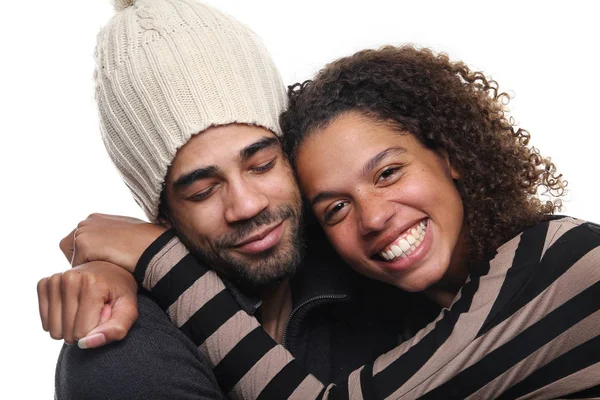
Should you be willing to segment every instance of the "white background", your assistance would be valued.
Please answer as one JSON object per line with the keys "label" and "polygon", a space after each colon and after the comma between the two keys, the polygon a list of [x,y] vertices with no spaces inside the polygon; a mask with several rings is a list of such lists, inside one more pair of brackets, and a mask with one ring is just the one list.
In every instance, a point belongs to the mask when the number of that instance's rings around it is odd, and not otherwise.
{"label": "white background", "polygon": [[[0,360],[2,371],[0,398],[52,398],[55,360],[61,345],[42,331],[38,315],[35,288],[38,279],[69,267],[58,248],[58,241],[92,211],[143,217],[106,155],[101,141],[92,94],[93,50],[97,32],[113,13],[108,0],[8,1],[1,10],[0,37],[0,80],[1,183],[0,210],[3,216]],[[599,3],[592,1],[547,2],[505,1],[390,1],[372,0],[359,2],[320,0],[284,1],[213,0],[209,1],[251,26],[266,42],[287,84],[307,79],[326,62],[366,47],[410,42],[449,53],[452,59],[461,59],[497,80],[503,90],[512,90],[516,95],[511,104],[518,123],[531,132],[534,144],[552,158],[569,182],[570,193],[563,213],[599,222],[598,185],[600,90],[598,55],[600,40]]]}

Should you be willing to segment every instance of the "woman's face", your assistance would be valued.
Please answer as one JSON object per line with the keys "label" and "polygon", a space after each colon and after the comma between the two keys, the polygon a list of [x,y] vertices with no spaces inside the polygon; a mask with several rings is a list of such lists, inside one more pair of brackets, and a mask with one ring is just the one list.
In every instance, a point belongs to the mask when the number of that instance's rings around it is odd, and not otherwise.
{"label": "woman's face", "polygon": [[324,129],[316,131],[307,137],[297,150],[296,164],[300,185],[331,242],[341,256],[358,272],[375,279],[387,282],[408,291],[421,291],[442,280],[451,279],[448,272],[457,269],[448,267],[464,261],[456,259],[464,253],[462,236],[463,206],[453,180],[460,176],[451,166],[446,155],[425,148],[412,134],[402,133],[357,112],[349,112],[338,117]]}

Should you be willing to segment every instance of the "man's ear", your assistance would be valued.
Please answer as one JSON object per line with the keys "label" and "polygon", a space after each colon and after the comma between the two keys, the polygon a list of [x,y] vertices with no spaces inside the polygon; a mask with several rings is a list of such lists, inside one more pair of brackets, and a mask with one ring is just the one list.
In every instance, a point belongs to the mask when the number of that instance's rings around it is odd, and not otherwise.
{"label": "man's ear", "polygon": [[160,214],[157,220],[157,223],[162,226],[168,229],[172,229],[172,225],[170,221],[165,217],[161,215]]}
{"label": "man's ear", "polygon": [[168,229],[172,229],[172,225],[170,221],[170,213],[169,206],[167,201],[167,197],[166,180],[163,184],[163,188],[160,195],[160,201],[158,207],[158,217],[156,222],[160,225]]}
{"label": "man's ear", "polygon": [[451,162],[448,154],[446,150],[445,149],[441,149],[440,148],[439,153],[443,158],[447,168],[450,173],[451,177],[455,180],[460,180],[462,177],[461,173],[453,166]]}
{"label": "man's ear", "polygon": [[172,224],[170,220],[169,212],[167,203],[165,198],[161,194],[161,203],[159,204],[158,213],[158,217],[156,223],[168,229],[172,229]]}

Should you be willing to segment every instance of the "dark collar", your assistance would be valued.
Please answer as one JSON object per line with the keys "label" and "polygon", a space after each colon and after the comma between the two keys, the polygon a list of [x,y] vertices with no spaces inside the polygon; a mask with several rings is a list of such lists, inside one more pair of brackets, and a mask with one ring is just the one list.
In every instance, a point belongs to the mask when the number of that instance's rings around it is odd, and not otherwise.
{"label": "dark collar", "polygon": [[305,254],[302,262],[291,281],[293,307],[314,297],[326,295],[342,295],[351,296],[354,272],[341,259],[333,249],[319,226],[310,225],[305,227],[305,237],[306,245]]}

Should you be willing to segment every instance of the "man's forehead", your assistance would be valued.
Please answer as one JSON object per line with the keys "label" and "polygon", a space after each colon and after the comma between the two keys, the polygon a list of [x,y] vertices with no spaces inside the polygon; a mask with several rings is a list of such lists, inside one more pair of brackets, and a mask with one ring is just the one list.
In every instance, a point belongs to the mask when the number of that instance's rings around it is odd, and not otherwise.
{"label": "man's forehead", "polygon": [[174,179],[177,179],[176,175],[182,175],[190,172],[196,169],[211,166],[219,167],[238,160],[243,150],[254,144],[262,141],[266,139],[276,139],[275,134],[266,128],[251,125],[239,124],[230,124],[230,125],[211,127],[195,135],[183,146],[178,150],[171,166],[171,174]]}

